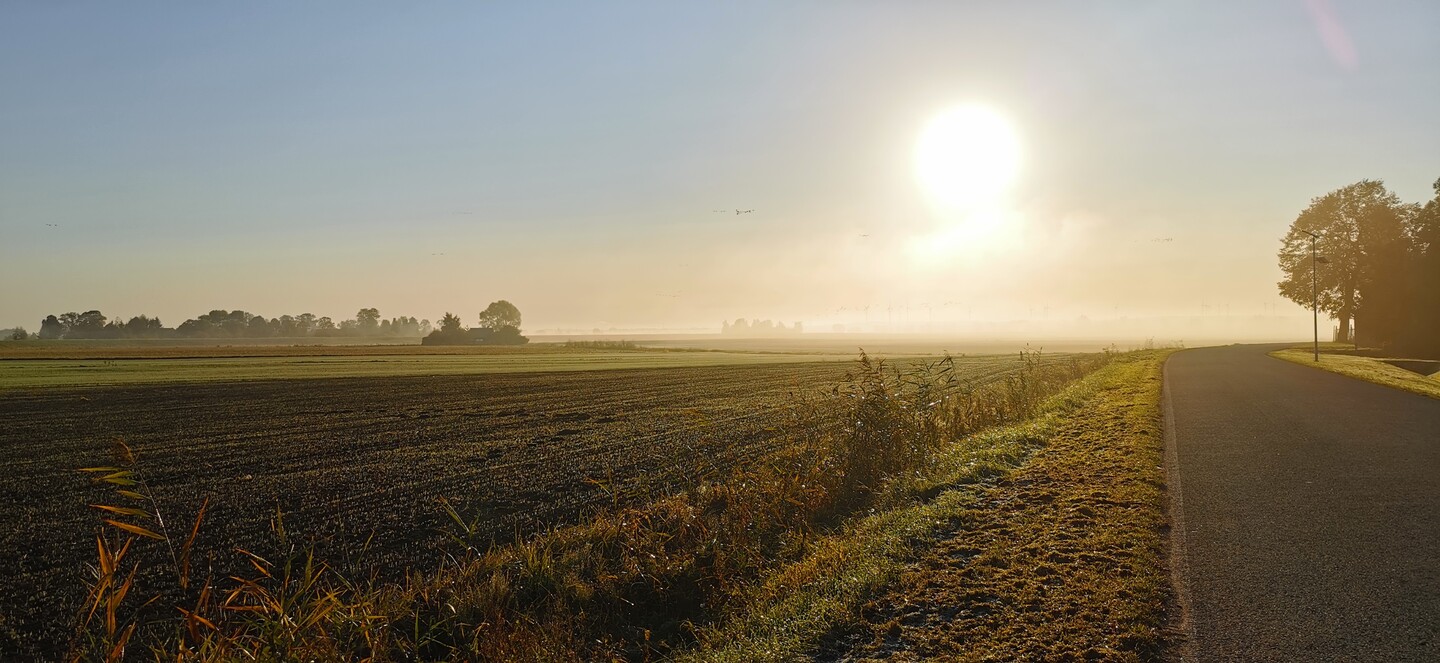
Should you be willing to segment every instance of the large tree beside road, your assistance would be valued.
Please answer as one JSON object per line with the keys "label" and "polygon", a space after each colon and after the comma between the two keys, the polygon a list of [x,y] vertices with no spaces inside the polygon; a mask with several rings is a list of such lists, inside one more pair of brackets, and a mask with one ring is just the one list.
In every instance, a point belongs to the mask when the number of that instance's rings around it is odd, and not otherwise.
{"label": "large tree beside road", "polygon": [[[1315,297],[1318,308],[1339,320],[1339,338],[1348,340],[1351,321],[1368,317],[1387,317],[1391,312],[1390,294],[1384,291],[1388,265],[1384,264],[1384,256],[1403,249],[1404,217],[1409,209],[1379,180],[1362,180],[1313,199],[1290,226],[1290,230],[1280,241],[1280,271],[1284,272],[1279,293],[1308,309],[1312,300],[1310,252],[1310,233],[1316,233],[1315,247],[1322,260],[1314,266],[1317,289]],[[1365,336],[1360,324],[1356,324],[1356,333]]]}
{"label": "large tree beside road", "polygon": [[[1339,323],[1338,339],[1350,339],[1353,320],[1356,343],[1380,347],[1393,345],[1431,354],[1435,329],[1426,330],[1425,300],[1440,284],[1430,268],[1436,257],[1429,238],[1437,232],[1430,217],[1440,212],[1435,200],[1425,207],[1404,203],[1379,180],[1362,180],[1313,199],[1308,207],[1299,214],[1284,237],[1278,256],[1284,278],[1277,284],[1282,295],[1308,308],[1312,305],[1312,267],[1317,287],[1313,295],[1318,309],[1334,317]],[[1311,233],[1320,259],[1311,265]]]}

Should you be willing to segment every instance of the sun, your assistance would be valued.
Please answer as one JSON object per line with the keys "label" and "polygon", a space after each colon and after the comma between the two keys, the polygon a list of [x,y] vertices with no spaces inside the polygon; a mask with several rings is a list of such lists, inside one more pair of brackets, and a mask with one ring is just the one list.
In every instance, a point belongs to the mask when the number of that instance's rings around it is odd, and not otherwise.
{"label": "sun", "polygon": [[934,117],[922,130],[915,146],[914,163],[917,178],[928,195],[937,203],[950,208],[964,210],[988,207],[998,202],[1013,184],[1020,166],[1020,146],[1016,133],[1004,116],[987,107],[978,105],[962,105],[947,110]]}

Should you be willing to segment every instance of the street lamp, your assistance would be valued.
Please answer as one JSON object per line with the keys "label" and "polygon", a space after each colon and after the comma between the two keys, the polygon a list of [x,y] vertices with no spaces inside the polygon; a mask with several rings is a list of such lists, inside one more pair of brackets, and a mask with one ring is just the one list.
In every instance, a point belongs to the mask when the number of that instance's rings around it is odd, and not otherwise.
{"label": "street lamp", "polygon": [[1322,256],[1317,256],[1315,252],[1315,241],[1319,238],[1318,234],[1307,231],[1300,230],[1310,237],[1310,253],[1312,269],[1312,322],[1314,338],[1313,345],[1314,362],[1319,362],[1318,343],[1318,283],[1316,273],[1316,264],[1330,262]]}

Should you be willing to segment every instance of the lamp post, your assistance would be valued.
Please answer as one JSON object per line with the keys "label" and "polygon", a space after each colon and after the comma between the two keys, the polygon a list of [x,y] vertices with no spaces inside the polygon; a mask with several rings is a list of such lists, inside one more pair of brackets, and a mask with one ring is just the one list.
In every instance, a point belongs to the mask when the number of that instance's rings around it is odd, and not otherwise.
{"label": "lamp post", "polygon": [[1313,356],[1315,362],[1319,363],[1318,342],[1318,282],[1316,272],[1318,262],[1329,262],[1322,257],[1317,257],[1315,250],[1315,241],[1319,238],[1318,234],[1302,230],[1310,239],[1310,253],[1312,269],[1312,323],[1314,339],[1313,344]]}

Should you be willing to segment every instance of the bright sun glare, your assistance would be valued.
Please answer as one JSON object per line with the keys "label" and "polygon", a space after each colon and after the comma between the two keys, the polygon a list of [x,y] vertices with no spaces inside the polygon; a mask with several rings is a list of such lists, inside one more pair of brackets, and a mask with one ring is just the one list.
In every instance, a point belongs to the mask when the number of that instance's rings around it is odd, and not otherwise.
{"label": "bright sun glare", "polygon": [[980,105],[963,105],[944,111],[929,122],[920,134],[915,151],[915,167],[917,176],[925,190],[937,202],[952,209],[967,210],[986,207],[997,202],[1013,183],[1019,167],[1020,154],[1019,141],[1009,122],[997,112]]}

